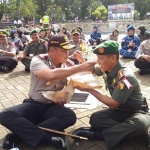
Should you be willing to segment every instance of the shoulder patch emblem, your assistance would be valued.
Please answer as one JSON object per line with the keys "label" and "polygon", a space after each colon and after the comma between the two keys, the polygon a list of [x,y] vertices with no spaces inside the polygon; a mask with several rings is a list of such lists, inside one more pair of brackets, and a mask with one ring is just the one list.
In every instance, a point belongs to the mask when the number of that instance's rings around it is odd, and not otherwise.
{"label": "shoulder patch emblem", "polygon": [[117,85],[117,88],[121,90],[124,89],[124,82],[120,81],[119,81]]}
{"label": "shoulder patch emblem", "polygon": [[133,87],[133,86],[125,77],[120,81],[123,81],[127,87],[129,89]]}

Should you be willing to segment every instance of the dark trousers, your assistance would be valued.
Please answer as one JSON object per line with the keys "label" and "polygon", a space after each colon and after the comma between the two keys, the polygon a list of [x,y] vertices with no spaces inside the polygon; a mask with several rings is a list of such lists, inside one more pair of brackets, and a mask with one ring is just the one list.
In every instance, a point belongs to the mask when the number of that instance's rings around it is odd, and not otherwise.
{"label": "dark trousers", "polygon": [[8,108],[4,110],[0,113],[0,123],[14,133],[19,136],[22,141],[29,145],[33,147],[36,147],[47,133],[39,128],[38,127],[38,126],[52,129],[57,130],[63,130],[68,127],[72,125],[76,122],[76,116],[74,112],[70,109],[60,105],[54,104],[56,103],[45,104],[38,102],[34,101],[31,99],[25,99],[23,103],[17,106],[15,106]]}
{"label": "dark trousers", "polygon": [[150,124],[150,115],[146,113],[145,114],[139,113],[133,113],[125,111],[117,110],[106,109],[95,113],[91,115],[90,122],[91,126],[95,129],[102,132],[103,135],[107,145],[110,149],[115,147],[118,143],[122,141],[123,139],[136,137],[148,132],[148,128]]}
{"label": "dark trousers", "polygon": [[150,69],[150,62],[149,62],[145,60],[141,60],[137,59],[138,60],[135,60],[134,64],[136,68],[143,69]]}
{"label": "dark trousers", "polygon": [[7,60],[0,60],[0,67],[7,67],[9,71],[13,70],[15,68],[17,68],[15,67],[19,64],[18,63],[15,59],[11,59]]}

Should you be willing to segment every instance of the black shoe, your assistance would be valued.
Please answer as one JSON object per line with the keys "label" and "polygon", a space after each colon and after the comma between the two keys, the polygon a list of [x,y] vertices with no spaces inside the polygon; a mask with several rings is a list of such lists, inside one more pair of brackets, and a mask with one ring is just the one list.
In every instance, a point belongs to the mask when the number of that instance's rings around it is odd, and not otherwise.
{"label": "black shoe", "polygon": [[[94,135],[94,132],[92,128],[88,127],[82,127],[78,129],[73,132],[72,134],[85,137],[89,139],[90,140],[94,140],[93,133]],[[74,137],[75,141],[79,140],[76,138],[75,138]]]}
{"label": "black shoe", "polygon": [[9,150],[15,147],[16,147],[17,144],[21,141],[19,137],[15,134],[14,133],[10,133],[6,135],[3,142],[3,149]]}
{"label": "black shoe", "polygon": [[6,73],[10,72],[9,71],[8,67],[4,66],[2,66],[1,70]]}
{"label": "black shoe", "polygon": [[150,74],[150,69],[142,69],[139,71],[139,75]]}
{"label": "black shoe", "polygon": [[25,67],[25,70],[26,72],[30,72],[30,69],[27,67]]}
{"label": "black shoe", "polygon": [[97,46],[92,46],[92,49],[95,49],[96,47]]}
{"label": "black shoe", "polygon": [[52,137],[51,142],[51,144],[63,150],[69,150],[68,144],[67,137],[64,138],[60,137]]}

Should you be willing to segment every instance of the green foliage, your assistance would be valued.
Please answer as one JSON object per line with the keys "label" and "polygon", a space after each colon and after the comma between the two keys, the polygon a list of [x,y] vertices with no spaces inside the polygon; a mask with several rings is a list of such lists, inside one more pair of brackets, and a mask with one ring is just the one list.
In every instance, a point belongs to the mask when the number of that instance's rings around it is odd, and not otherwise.
{"label": "green foliage", "polygon": [[107,10],[105,6],[98,6],[96,10],[93,12],[92,13],[93,16],[99,19],[103,19],[107,17]]}
{"label": "green foliage", "polygon": [[141,19],[139,17],[139,12],[136,10],[134,10],[134,16],[136,20],[137,20]]}
{"label": "green foliage", "polygon": [[6,11],[7,5],[7,0],[0,0],[0,21],[1,21],[3,16]]}

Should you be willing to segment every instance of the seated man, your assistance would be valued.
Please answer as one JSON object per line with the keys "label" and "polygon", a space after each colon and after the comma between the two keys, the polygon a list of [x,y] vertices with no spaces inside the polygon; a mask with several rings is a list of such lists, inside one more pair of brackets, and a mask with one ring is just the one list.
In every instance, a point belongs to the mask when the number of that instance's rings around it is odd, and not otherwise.
{"label": "seated man", "polygon": [[36,56],[32,59],[30,67],[31,73],[30,72],[31,77],[29,95],[29,99],[25,99],[23,103],[19,105],[8,108],[0,112],[0,123],[15,134],[7,135],[2,146],[6,149],[11,149],[14,144],[14,140],[18,137],[24,142],[29,145],[35,148],[40,142],[47,144],[53,145],[63,149],[65,146],[64,136],[60,136],[49,132],[45,132],[45,131],[39,128],[39,126],[51,129],[62,131],[72,125],[76,122],[76,116],[74,112],[70,109],[63,106],[65,99],[59,100],[61,101],[54,102],[44,97],[41,93],[41,91],[58,91],[62,90],[67,83],[67,77],[73,74],[84,71],[88,71],[92,72],[95,62],[86,62],[80,65],[76,65],[69,68],[65,68],[68,56],[68,51],[75,46],[70,44],[65,35],[60,34],[58,35],[53,35],[49,42],[49,48],[48,54],[43,54]]}
{"label": "seated man", "polygon": [[96,112],[91,115],[90,120],[91,128],[81,128],[75,131],[74,134],[86,137],[93,140],[105,140],[106,143],[109,149],[112,149],[116,147],[118,143],[119,143],[124,139],[132,138],[143,134],[148,133],[148,129],[150,124],[150,117],[147,104],[145,98],[143,98],[141,91],[140,86],[134,74],[131,69],[127,68],[119,59],[119,44],[114,41],[106,41],[98,46],[93,52],[97,55],[97,62],[99,65],[94,69],[94,73],[99,76],[105,74],[105,78],[106,87],[109,91],[111,98],[93,89],[85,89],[78,87],[80,90],[89,92],[93,95],[100,101],[110,108]]}
{"label": "seated man", "polygon": [[[69,52],[69,59],[70,59],[76,64],[78,64],[84,62],[84,60],[87,60],[87,54],[86,49],[87,51],[86,42],[82,39],[80,39],[80,37],[81,31],[77,28],[75,29],[73,29],[71,33],[72,35],[72,40],[70,41],[70,45],[71,44],[75,45],[75,48],[72,48]],[[76,58],[76,54],[77,56],[79,52],[80,53],[83,55],[84,59],[82,60],[77,60]]]}
{"label": "seated man", "polygon": [[[139,47],[137,52],[136,53],[135,58],[136,56],[136,59],[134,63],[135,67],[139,68],[140,69],[139,74],[142,75],[146,74],[150,74],[150,39],[143,41]],[[150,38],[150,33],[147,33],[147,37]]]}
{"label": "seated man", "polygon": [[124,37],[121,44],[122,48],[120,49],[120,53],[123,57],[124,58],[135,58],[135,55],[137,51],[140,44],[140,40],[138,36],[134,35],[135,33],[135,28],[132,26],[130,26],[127,28],[128,34],[126,37]]}
{"label": "seated man", "polygon": [[22,62],[25,66],[25,70],[26,72],[30,72],[30,64],[33,56],[40,55],[38,54],[43,54],[47,53],[47,42],[44,40],[40,39],[38,34],[37,30],[34,30],[30,32],[30,36],[32,40],[33,41],[29,41],[27,46],[25,48],[22,56],[18,56],[17,59],[17,60]]}
{"label": "seated man", "polygon": [[15,61],[16,52],[16,48],[14,44],[10,42],[8,42],[8,40],[7,33],[4,31],[0,31],[0,71],[2,71],[7,73],[11,71],[15,68],[16,68],[17,64],[18,64],[16,60]]}
{"label": "seated man", "polygon": [[99,32],[97,27],[95,27],[97,26],[93,27],[93,32],[91,34],[91,38],[89,39],[89,43],[92,45],[94,45],[94,43],[97,45],[101,44],[100,43],[101,33]]}

